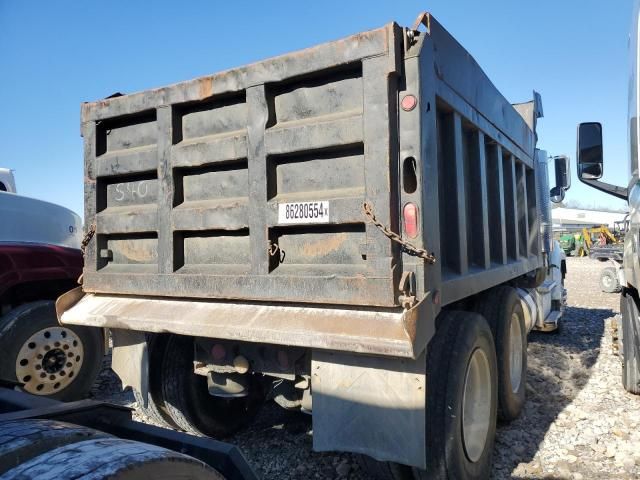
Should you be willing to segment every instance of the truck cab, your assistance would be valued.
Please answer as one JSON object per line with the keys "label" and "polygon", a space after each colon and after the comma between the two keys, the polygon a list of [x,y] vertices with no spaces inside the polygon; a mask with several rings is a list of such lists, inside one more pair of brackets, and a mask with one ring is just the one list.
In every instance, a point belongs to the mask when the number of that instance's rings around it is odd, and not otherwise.
{"label": "truck cab", "polygon": [[622,365],[622,382],[625,390],[640,395],[640,319],[639,314],[640,300],[639,295],[640,281],[640,179],[638,163],[639,153],[639,134],[638,117],[640,110],[638,95],[640,76],[638,70],[640,63],[638,57],[640,2],[636,1],[633,14],[630,41],[630,62],[628,108],[628,174],[629,182],[627,186],[620,186],[600,181],[604,171],[602,125],[597,122],[581,123],[578,127],[577,156],[578,176],[581,181],[591,187],[629,202],[629,223],[624,240],[623,269],[620,311],[621,315],[621,324],[618,328],[618,339]]}
{"label": "truck cab", "polygon": [[14,175],[12,170],[7,168],[0,168],[0,191],[12,193],[16,193],[16,188]]}

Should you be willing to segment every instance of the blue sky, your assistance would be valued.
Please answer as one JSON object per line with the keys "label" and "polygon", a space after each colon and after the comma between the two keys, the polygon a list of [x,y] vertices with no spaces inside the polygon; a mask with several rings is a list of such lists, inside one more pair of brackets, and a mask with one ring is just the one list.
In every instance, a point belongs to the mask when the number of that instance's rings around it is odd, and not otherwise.
{"label": "blue sky", "polygon": [[[542,94],[545,117],[540,123],[539,145],[553,154],[569,154],[574,161],[576,126],[580,121],[600,121],[604,124],[605,181],[627,185],[627,157],[626,136],[628,45],[632,0],[605,2],[590,0],[484,1],[470,0],[376,1],[260,2],[239,1],[137,2],[119,0],[107,2],[70,1],[48,2],[0,0],[0,165],[15,169],[19,193],[59,203],[83,214],[83,166],[79,111],[81,102],[99,99],[118,91],[128,93],[192,78],[377,27],[392,20],[410,26],[419,11],[427,9],[467,48],[506,97],[512,102],[529,101],[533,88]],[[621,202],[578,183],[574,172],[572,189],[566,198],[588,205],[625,206]]]}

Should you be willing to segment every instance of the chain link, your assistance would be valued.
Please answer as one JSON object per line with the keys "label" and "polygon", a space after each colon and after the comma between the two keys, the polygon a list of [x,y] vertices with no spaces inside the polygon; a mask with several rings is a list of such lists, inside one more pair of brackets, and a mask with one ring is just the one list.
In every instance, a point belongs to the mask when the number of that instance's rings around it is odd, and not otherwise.
{"label": "chain link", "polygon": [[88,229],[81,243],[81,250],[83,255],[85,255],[86,248],[89,243],[95,234],[96,229],[96,225],[95,224],[91,224]]}
{"label": "chain link", "polygon": [[371,205],[364,201],[363,206],[363,213],[368,219],[374,225],[386,236],[392,241],[397,243],[401,246],[401,250],[409,255],[416,256],[423,259],[428,263],[432,265],[436,263],[436,259],[434,255],[426,250],[417,247],[409,242],[402,239],[401,236],[391,230],[378,221]]}
{"label": "chain link", "polygon": [[273,256],[277,255],[279,251],[280,251],[279,246],[277,243],[270,241],[268,243],[268,252],[269,256]]}

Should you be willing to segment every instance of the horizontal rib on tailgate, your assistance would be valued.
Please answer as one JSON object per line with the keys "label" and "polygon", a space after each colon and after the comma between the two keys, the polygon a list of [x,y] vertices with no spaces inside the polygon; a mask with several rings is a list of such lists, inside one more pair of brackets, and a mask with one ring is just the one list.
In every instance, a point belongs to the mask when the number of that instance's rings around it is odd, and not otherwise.
{"label": "horizontal rib on tailgate", "polygon": [[[90,292],[168,296],[266,300],[395,306],[393,261],[390,241],[362,218],[361,205],[365,199],[375,204],[380,221],[390,225],[393,181],[390,160],[395,149],[395,80],[401,36],[395,23],[383,28],[241,68],[163,88],[83,105],[83,134],[85,141],[85,175],[86,224],[96,223],[96,239],[88,246],[83,289]],[[305,219],[286,220],[283,216],[288,207],[305,213]]]}

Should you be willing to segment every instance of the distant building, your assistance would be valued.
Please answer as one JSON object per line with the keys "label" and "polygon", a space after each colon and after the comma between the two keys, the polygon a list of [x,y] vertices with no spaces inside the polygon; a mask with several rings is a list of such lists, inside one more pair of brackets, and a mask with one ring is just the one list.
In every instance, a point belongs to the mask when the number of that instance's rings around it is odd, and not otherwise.
{"label": "distant building", "polygon": [[612,229],[614,222],[623,220],[627,212],[613,212],[609,211],[580,209],[559,207],[552,209],[552,213],[553,227],[554,231],[573,231],[580,230],[585,227],[590,227],[602,225],[606,225]]}

